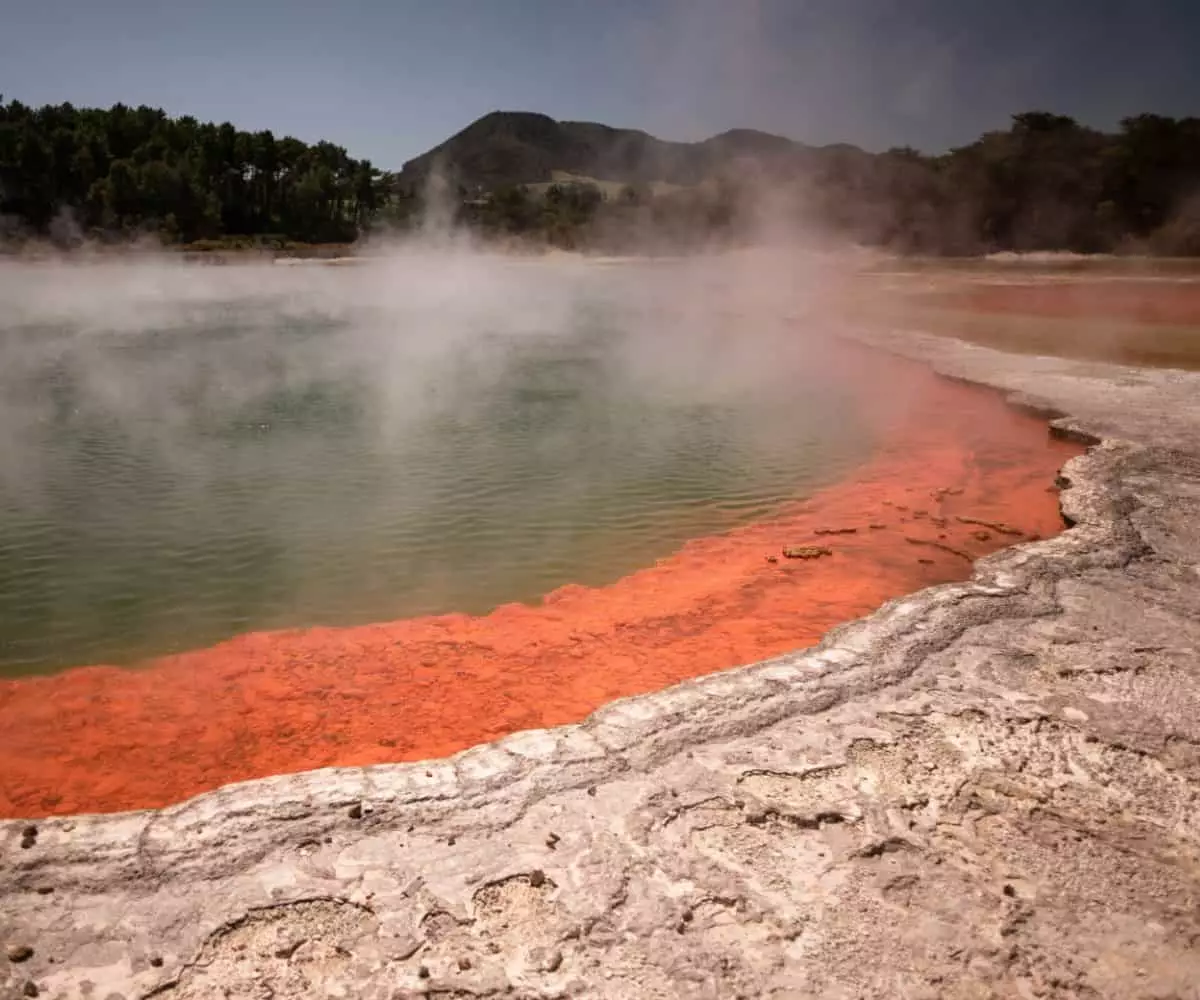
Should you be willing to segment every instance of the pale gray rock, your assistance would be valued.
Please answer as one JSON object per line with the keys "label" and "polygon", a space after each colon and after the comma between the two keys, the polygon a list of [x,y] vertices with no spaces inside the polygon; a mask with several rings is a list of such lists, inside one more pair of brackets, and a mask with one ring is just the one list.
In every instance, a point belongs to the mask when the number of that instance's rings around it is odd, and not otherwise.
{"label": "pale gray rock", "polygon": [[1054,431],[1098,444],[1064,469],[1063,514],[1075,527],[1054,539],[1017,545],[978,562],[971,582],[923,590],[832,632],[818,648],[611,704],[577,726],[525,733],[436,762],[302,773],[229,786],[163,811],[39,821],[35,845],[20,848],[25,822],[0,823],[0,988],[5,995],[74,998],[346,997],[817,998],[1053,997],[1198,998],[1200,985],[1200,375],[1004,355],[949,341],[899,333],[876,341],[957,377],[992,385],[1053,419]]}

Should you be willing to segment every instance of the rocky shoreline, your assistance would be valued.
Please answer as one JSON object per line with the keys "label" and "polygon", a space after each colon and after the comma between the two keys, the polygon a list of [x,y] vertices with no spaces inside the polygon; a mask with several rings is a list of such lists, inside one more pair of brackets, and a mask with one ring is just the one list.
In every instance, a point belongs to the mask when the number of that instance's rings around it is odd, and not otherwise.
{"label": "rocky shoreline", "polygon": [[996,353],[947,340],[900,333],[871,340],[953,377],[995,386],[1019,405],[1053,417],[1054,432],[1099,444],[1064,468],[1063,512],[1073,529],[1050,540],[1022,543],[976,562],[974,578],[894,600],[869,617],[834,629],[817,648],[610,704],[578,725],[523,733],[439,761],[304,773],[233,785],[160,811],[0,824],[0,987],[15,996],[665,997],[1194,997],[1200,973],[1200,376]]}

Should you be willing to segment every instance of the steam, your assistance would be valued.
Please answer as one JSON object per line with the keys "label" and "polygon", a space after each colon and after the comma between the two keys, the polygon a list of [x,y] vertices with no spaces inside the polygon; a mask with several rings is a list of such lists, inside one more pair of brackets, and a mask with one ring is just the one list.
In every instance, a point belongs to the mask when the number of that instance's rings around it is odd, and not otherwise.
{"label": "steam", "polygon": [[[653,260],[602,260],[567,254],[510,257],[494,253],[434,214],[423,229],[344,263],[252,262],[201,267],[167,252],[5,261],[0,276],[0,562],[0,619],[17,624],[38,603],[42,630],[112,632],[105,602],[121,595],[96,589],[95,567],[162,580],[162,606],[128,612],[125,634],[155,653],[178,642],[195,645],[250,628],[305,624],[321,619],[332,589],[372,592],[368,619],[460,607],[464,576],[505,572],[487,561],[525,552],[550,568],[522,593],[490,592],[465,611],[538,595],[608,565],[619,575],[673,549],[684,511],[713,499],[705,485],[718,465],[724,484],[771,469],[784,492],[801,491],[854,460],[857,420],[843,391],[822,298],[838,265],[820,254],[793,248]],[[176,566],[210,562],[225,585],[259,582],[210,616],[220,623],[199,634],[185,625],[192,605],[226,597],[180,594]],[[662,489],[663,499],[651,521],[621,527],[630,562],[595,550],[618,529],[593,534],[586,512],[620,509],[617,497]],[[370,552],[383,543],[407,568],[395,612],[387,610],[398,580]],[[63,653],[75,663],[119,658],[119,649]],[[487,539],[513,538],[498,556]],[[509,428],[498,451],[494,428]]]}

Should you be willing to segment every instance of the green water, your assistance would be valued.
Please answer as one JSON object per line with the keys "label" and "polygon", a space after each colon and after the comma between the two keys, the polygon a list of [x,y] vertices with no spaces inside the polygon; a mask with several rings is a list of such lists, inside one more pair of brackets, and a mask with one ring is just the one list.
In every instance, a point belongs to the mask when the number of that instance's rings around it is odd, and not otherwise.
{"label": "green water", "polygon": [[670,553],[688,538],[752,519],[841,476],[868,453],[869,441],[821,340],[731,309],[721,294],[664,270],[402,262],[361,268],[143,268],[24,269],[0,275],[0,675],[47,672],[86,662],[127,663],[253,630],[314,624],[356,624],[440,611],[486,612],[502,602],[531,601],[564,583],[604,584]]}

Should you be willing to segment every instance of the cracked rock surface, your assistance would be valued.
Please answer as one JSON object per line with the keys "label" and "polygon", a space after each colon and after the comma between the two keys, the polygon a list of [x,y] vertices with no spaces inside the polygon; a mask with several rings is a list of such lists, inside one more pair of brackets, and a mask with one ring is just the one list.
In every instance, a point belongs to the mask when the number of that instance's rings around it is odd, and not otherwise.
{"label": "cracked rock surface", "polygon": [[897,333],[877,342],[959,377],[993,385],[1053,417],[1056,431],[1100,443],[1064,468],[1063,510],[1073,530],[981,559],[971,582],[923,590],[832,632],[818,648],[614,703],[576,726],[528,732],[436,762],[294,774],[227,787],[160,811],[0,824],[0,995],[82,998],[356,997],[807,998],[1200,998],[1200,376],[1007,355],[944,340]]}

